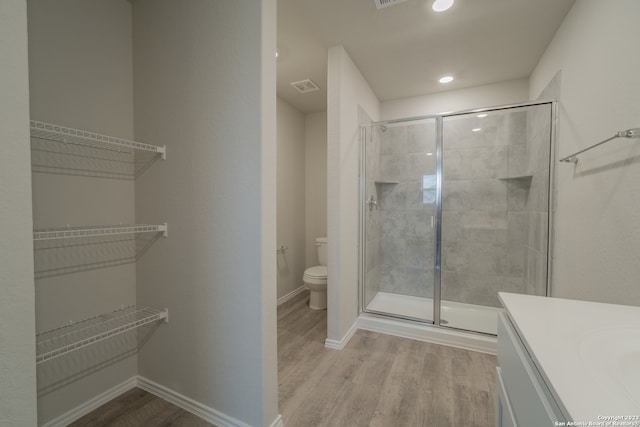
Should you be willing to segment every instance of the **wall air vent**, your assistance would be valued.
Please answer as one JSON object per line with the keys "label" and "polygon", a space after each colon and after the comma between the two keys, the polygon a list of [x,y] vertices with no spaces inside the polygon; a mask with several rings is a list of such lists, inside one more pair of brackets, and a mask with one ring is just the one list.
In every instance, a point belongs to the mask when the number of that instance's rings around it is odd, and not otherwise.
{"label": "wall air vent", "polygon": [[305,80],[295,82],[291,82],[290,85],[294,87],[296,89],[301,93],[306,93],[316,91],[320,89],[314,82],[309,79],[305,79]]}
{"label": "wall air vent", "polygon": [[378,10],[398,4],[406,1],[408,0],[374,0],[375,5]]}

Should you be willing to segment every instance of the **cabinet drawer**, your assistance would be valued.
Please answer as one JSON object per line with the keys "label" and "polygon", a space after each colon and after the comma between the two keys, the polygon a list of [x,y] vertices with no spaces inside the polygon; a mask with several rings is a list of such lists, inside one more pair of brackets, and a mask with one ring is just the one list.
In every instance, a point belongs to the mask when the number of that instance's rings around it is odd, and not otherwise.
{"label": "cabinet drawer", "polygon": [[504,313],[500,313],[498,324],[498,361],[505,390],[518,426],[525,427],[553,426],[556,421],[566,421],[533,363],[519,337]]}

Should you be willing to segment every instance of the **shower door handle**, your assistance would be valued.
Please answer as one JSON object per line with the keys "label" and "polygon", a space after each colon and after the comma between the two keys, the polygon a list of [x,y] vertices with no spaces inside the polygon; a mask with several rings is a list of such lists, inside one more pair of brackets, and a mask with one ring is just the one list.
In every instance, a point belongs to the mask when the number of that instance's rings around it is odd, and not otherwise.
{"label": "shower door handle", "polygon": [[369,211],[372,211],[376,206],[377,208],[377,202],[372,194],[367,200],[368,208],[369,206]]}

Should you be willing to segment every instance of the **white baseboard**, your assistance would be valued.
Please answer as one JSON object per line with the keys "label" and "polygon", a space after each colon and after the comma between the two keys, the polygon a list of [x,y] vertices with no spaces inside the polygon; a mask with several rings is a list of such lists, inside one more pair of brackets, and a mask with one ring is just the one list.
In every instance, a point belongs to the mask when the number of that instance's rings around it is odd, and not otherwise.
{"label": "white baseboard", "polygon": [[327,348],[341,350],[346,346],[349,341],[353,336],[358,329],[358,325],[357,321],[356,321],[342,339],[339,340],[325,339],[325,347]]}
{"label": "white baseboard", "polygon": [[278,306],[292,299],[296,296],[298,295],[306,290],[306,287],[307,286],[303,285],[281,297],[277,300],[277,304]]}
{"label": "white baseboard", "polygon": [[357,320],[358,329],[368,330],[397,336],[427,342],[495,355],[497,351],[497,341],[496,337],[479,334],[469,333],[446,328],[441,328],[415,324],[368,314],[361,314]]}
{"label": "white baseboard", "polygon": [[179,393],[144,377],[138,376],[138,387],[151,393],[209,422],[214,424],[219,427],[252,427],[247,424],[212,408],[198,402]]}
{"label": "white baseboard", "polygon": [[[252,427],[245,423],[191,399],[166,387],[140,376],[135,376],[93,398],[88,401],[42,425],[42,427],[63,427],[72,423],[111,400],[136,387],[138,387],[163,399],[219,427]],[[284,423],[280,414],[269,427],[284,427]]]}
{"label": "white baseboard", "polygon": [[136,376],[134,376],[80,405],[42,425],[42,427],[63,427],[68,425],[111,400],[132,389],[138,385],[138,381]]}
{"label": "white baseboard", "polygon": [[[138,387],[163,399],[219,427],[251,427],[243,422],[205,405],[198,402],[144,377],[138,376]],[[269,427],[284,427],[282,416],[279,414]]]}
{"label": "white baseboard", "polygon": [[274,421],[270,426],[271,427],[284,427],[284,422],[282,417],[279,413],[277,417]]}

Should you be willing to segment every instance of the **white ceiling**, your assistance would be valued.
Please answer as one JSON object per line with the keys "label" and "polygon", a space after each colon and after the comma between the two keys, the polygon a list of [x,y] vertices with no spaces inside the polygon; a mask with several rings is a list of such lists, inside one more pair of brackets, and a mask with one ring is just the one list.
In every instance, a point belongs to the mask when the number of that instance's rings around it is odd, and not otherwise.
{"label": "white ceiling", "polygon": [[[327,83],[327,48],[342,44],[381,101],[420,95],[528,77],[575,0],[456,0],[453,8],[441,13],[432,12],[432,0],[410,0],[377,11],[373,0],[278,0],[278,96],[305,113],[326,111]],[[322,90],[301,95],[288,83],[308,78],[313,80]],[[444,86],[437,82],[445,74],[456,76],[454,82]]]}

